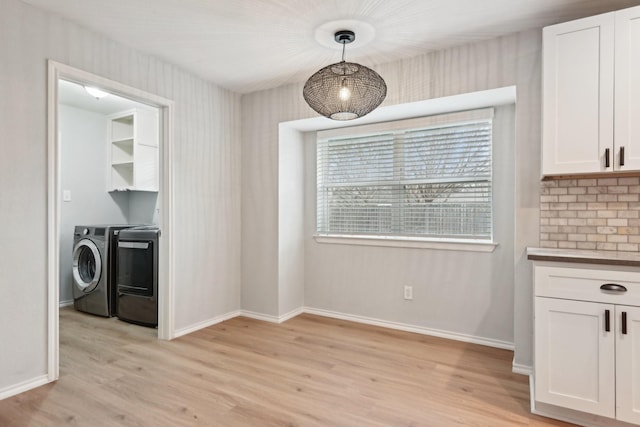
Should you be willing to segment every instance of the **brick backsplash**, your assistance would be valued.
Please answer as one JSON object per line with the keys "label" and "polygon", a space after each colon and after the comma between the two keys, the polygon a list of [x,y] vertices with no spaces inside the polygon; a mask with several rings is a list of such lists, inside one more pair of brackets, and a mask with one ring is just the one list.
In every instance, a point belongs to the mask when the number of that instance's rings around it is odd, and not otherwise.
{"label": "brick backsplash", "polygon": [[577,249],[634,252],[640,252],[640,177],[620,177],[610,178],[560,179],[541,182],[540,197],[540,246],[546,248]]}

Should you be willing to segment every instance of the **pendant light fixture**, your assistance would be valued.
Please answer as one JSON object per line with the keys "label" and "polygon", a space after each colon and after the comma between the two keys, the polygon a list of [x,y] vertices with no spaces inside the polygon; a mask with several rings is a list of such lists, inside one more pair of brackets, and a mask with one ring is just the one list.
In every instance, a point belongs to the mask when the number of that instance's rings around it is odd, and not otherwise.
{"label": "pendant light fixture", "polygon": [[313,110],[324,116],[334,120],[351,120],[364,116],[379,106],[386,97],[387,86],[381,76],[369,68],[359,64],[345,61],[345,46],[355,40],[355,32],[346,30],[335,32],[334,38],[336,42],[342,44],[342,58],[341,62],[324,67],[311,76],[304,85],[303,96],[305,100]]}

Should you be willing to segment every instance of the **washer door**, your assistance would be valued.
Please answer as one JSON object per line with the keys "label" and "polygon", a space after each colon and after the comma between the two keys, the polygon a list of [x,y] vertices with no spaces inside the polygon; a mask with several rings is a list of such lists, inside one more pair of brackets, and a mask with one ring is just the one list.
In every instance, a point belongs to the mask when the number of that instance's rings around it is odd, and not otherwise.
{"label": "washer door", "polygon": [[73,276],[75,286],[81,291],[85,293],[92,292],[97,286],[100,280],[102,268],[102,262],[99,251],[94,242],[89,239],[82,239],[74,246],[73,255]]}

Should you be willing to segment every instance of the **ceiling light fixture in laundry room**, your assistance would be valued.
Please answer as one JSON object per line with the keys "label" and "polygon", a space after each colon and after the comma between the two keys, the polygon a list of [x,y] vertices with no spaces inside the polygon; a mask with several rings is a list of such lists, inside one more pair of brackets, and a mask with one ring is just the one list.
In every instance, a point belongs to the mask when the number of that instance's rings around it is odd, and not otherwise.
{"label": "ceiling light fixture in laundry room", "polygon": [[347,30],[340,30],[333,35],[336,42],[342,44],[342,62],[332,64],[319,70],[308,79],[303,88],[303,96],[305,100],[313,110],[324,116],[334,120],[352,120],[363,116],[369,113],[379,106],[386,97],[387,87],[381,76],[369,68],[359,64],[345,61],[345,46],[355,40],[355,32]]}
{"label": "ceiling light fixture in laundry room", "polygon": [[110,94],[95,87],[85,86],[84,86],[84,88],[89,94],[97,99],[100,99],[105,97],[109,95]]}

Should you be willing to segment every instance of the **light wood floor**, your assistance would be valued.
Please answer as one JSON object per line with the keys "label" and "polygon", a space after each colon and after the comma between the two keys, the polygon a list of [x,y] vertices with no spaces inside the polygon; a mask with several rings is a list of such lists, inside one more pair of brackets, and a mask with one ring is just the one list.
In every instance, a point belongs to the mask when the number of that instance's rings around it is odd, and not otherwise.
{"label": "light wood floor", "polygon": [[169,342],[157,340],[155,330],[63,309],[61,313],[60,340],[61,375],[59,381],[0,402],[0,426],[226,426],[516,426],[568,425],[529,414],[528,378],[510,373],[512,352],[303,314],[280,325],[239,317]]}

